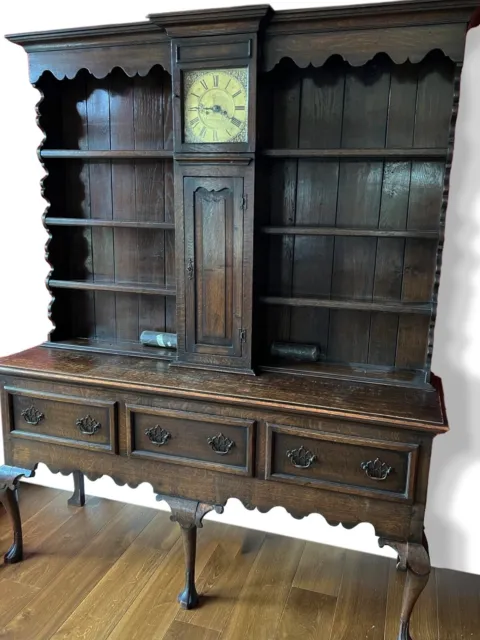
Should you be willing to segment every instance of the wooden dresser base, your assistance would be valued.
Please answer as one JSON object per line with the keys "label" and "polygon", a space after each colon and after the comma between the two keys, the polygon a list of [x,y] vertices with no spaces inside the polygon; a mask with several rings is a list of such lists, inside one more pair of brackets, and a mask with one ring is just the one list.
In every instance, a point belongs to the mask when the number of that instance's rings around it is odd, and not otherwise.
{"label": "wooden dresser base", "polygon": [[428,581],[430,562],[423,529],[431,449],[434,436],[448,430],[442,404],[441,386],[418,389],[329,380],[314,380],[266,372],[256,377],[238,376],[193,370],[176,372],[165,363],[104,355],[87,355],[39,347],[0,361],[2,421],[7,465],[0,467],[0,496],[13,524],[13,543],[4,560],[17,563],[22,557],[22,530],[15,488],[21,476],[31,477],[40,461],[52,471],[74,476],[74,491],[68,503],[76,508],[85,505],[84,476],[94,480],[108,474],[117,484],[133,487],[149,481],[158,500],[165,500],[171,508],[171,520],[180,524],[185,550],[185,584],[178,603],[187,610],[196,607],[200,599],[195,586],[195,564],[197,532],[205,515],[213,510],[220,514],[230,497],[239,499],[246,508],[264,512],[281,505],[297,519],[319,512],[330,524],[352,528],[365,521],[372,524],[381,544],[393,547],[399,555],[398,569],[407,571],[398,640],[410,640],[409,623],[414,605]]}

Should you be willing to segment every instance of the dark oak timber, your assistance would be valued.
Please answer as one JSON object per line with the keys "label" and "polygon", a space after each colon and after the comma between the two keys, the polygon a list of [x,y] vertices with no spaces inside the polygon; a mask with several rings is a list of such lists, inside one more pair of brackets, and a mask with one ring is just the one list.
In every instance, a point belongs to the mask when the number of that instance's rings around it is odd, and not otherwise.
{"label": "dark oak timber", "polygon": [[71,281],[50,279],[48,284],[51,289],[65,289],[86,290],[128,292],[145,294],[175,296],[175,289],[167,288],[162,288],[154,285],[140,284],[127,284],[119,282],[91,282]]}
{"label": "dark oak timber", "polygon": [[150,158],[154,159],[173,158],[173,152],[166,150],[74,150],[52,149],[44,149],[39,152],[41,159],[49,159],[53,158],[62,159],[117,159],[133,159]]}
{"label": "dark oak timber", "polygon": [[393,158],[397,159],[414,158],[437,158],[444,159],[447,154],[447,149],[420,149],[416,148],[404,149],[385,148],[375,149],[368,148],[354,149],[344,148],[346,149],[265,149],[261,151],[261,155],[276,158],[308,158],[312,159],[321,158],[329,159],[334,158],[362,159],[371,158]]}
{"label": "dark oak timber", "polygon": [[139,229],[153,229],[174,230],[175,228],[174,223],[162,222],[142,222],[122,220],[98,220],[75,218],[59,218],[47,217],[45,221],[46,226],[75,226],[90,227],[94,226],[107,227],[121,227]]}
{"label": "dark oak timber", "polygon": [[370,237],[413,238],[438,239],[438,231],[418,230],[373,229],[354,229],[334,227],[311,227],[301,226],[295,227],[287,226],[283,227],[267,226],[261,227],[261,232],[268,235],[307,235],[320,236],[324,235],[331,236],[347,236]]}
{"label": "dark oak timber", "polygon": [[[264,512],[279,505],[299,519],[314,512],[349,528],[368,520],[381,540],[395,549],[406,576],[397,640],[412,640],[411,615],[431,572],[424,523],[433,437],[448,430],[441,381],[430,371],[466,30],[479,24],[476,0],[409,0],[383,4],[274,12],[268,5],[151,15],[146,22],[8,36],[28,52],[31,81],[40,93],[38,125],[46,135],[38,154],[45,169],[41,192],[49,204],[42,220],[48,232],[47,253],[52,331],[43,345],[0,360],[1,403],[6,465],[0,469],[0,498],[9,513],[15,538],[5,560],[14,563],[22,558],[22,531],[15,489],[20,475],[31,475],[41,461],[53,471],[74,475],[74,492],[68,504],[84,506],[84,476],[93,480],[105,475],[133,488],[146,481],[170,506],[183,538],[187,579],[178,600],[184,609],[196,608],[195,562],[202,563],[202,538],[197,555],[197,531],[209,510],[221,512],[229,497]],[[266,578],[277,584],[276,625],[284,638],[298,626],[302,581],[287,595],[298,550],[284,564],[281,544]],[[310,598],[312,613],[325,606],[325,629],[346,638],[352,628],[349,596],[339,600],[334,621],[331,603]],[[178,347],[144,346],[139,339],[143,331],[154,332],[161,346],[164,334],[175,334]],[[247,616],[231,619],[232,638],[244,639]],[[252,599],[251,609],[265,636],[262,597]],[[169,632],[179,638],[189,620],[181,618]],[[369,579],[364,570],[352,571],[344,580]],[[299,353],[315,353],[315,362],[298,360]]]}

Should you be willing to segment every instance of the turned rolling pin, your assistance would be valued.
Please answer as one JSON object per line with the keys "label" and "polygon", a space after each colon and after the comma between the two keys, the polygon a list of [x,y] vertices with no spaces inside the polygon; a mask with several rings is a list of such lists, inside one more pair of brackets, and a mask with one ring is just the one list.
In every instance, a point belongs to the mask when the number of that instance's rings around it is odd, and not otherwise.
{"label": "turned rolling pin", "polygon": [[150,346],[164,348],[170,348],[174,349],[177,348],[177,335],[172,333],[158,332],[146,330],[141,333],[140,340],[141,344],[146,346]]}
{"label": "turned rolling pin", "polygon": [[271,355],[277,357],[293,360],[307,362],[315,362],[319,360],[321,356],[320,350],[317,345],[299,344],[291,343],[273,342],[270,349]]}

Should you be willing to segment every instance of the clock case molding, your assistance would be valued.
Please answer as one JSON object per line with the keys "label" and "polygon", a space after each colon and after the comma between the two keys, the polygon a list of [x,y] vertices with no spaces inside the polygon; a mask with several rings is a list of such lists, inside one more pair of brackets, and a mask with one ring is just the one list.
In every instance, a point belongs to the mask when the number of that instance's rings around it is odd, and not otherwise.
{"label": "clock case molding", "polygon": [[[1,359],[2,409],[6,465],[0,469],[0,494],[14,525],[14,542],[5,559],[14,563],[22,558],[22,531],[14,490],[20,477],[31,476],[40,460],[55,472],[74,473],[75,491],[70,504],[83,505],[83,475],[93,479],[109,474],[118,484],[150,482],[160,499],[166,499],[185,537],[186,585],[179,602],[188,609],[197,604],[194,576],[196,530],[209,510],[221,511],[230,496],[264,512],[279,504],[297,518],[319,512],[331,523],[353,527],[366,520],[399,555],[399,569],[407,571],[398,640],[410,640],[409,621],[413,606],[428,580],[430,565],[423,527],[433,437],[448,430],[441,383],[430,371],[448,192],[466,31],[480,22],[475,0],[424,0],[349,7],[274,12],[268,5],[149,16],[147,22],[7,36],[28,52],[30,80],[40,91],[39,125],[47,134],[38,154],[47,171],[42,187],[49,204],[43,220],[50,234],[46,252],[53,269],[46,284],[52,292],[50,314],[54,327],[47,344]],[[312,124],[320,112],[307,106],[304,124],[294,87],[333,74],[368,86],[375,97],[380,75],[402,73],[418,91],[417,68],[437,79],[431,91],[441,143],[393,143],[366,126],[347,131],[342,144],[304,144],[326,129]],[[311,169],[334,164],[372,163],[424,164],[437,181],[419,210],[436,211],[434,225],[379,227],[358,228],[354,216],[346,225],[314,220],[321,197],[321,176]],[[412,300],[366,300],[357,297],[303,296],[269,289],[267,273],[280,274],[282,286],[295,286],[283,276],[294,273],[297,236],[314,244],[319,236],[341,248],[346,237],[357,259],[364,240],[404,247],[416,259],[400,269]],[[352,359],[310,366],[291,366],[263,360],[271,335],[288,337],[297,311],[305,306],[315,328],[319,313],[345,314],[343,345],[354,348],[351,330],[365,313],[408,327],[402,343],[380,331],[381,345],[400,355],[399,363],[379,367]],[[182,137],[182,70],[245,66],[249,69],[248,143],[186,145]],[[211,265],[229,285],[219,311],[226,335],[215,335],[219,316],[202,316],[203,305],[192,301],[210,276],[204,264],[206,235],[215,239],[220,258]],[[156,350],[133,343],[142,319],[153,321],[160,313],[162,330],[177,332],[178,351]],[[304,191],[309,226],[290,214],[301,179],[314,185],[312,200]],[[323,281],[314,257],[323,254],[317,247],[304,267],[305,283]],[[129,337],[112,337],[108,323],[113,320]],[[431,115],[413,102],[415,116],[433,122]],[[83,113],[84,133],[70,107],[73,103]],[[133,237],[138,237],[134,262],[128,263]],[[222,241],[211,220],[222,219]],[[378,263],[383,282],[394,276]],[[113,264],[108,254],[113,245],[119,250]],[[64,189],[73,177],[78,189]],[[87,194],[91,207],[87,215],[83,209]]]}

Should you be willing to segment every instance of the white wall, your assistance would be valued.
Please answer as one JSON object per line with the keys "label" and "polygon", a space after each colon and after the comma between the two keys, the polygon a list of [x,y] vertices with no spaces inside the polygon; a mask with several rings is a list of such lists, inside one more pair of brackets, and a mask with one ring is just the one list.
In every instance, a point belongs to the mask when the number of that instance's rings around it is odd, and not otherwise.
{"label": "white wall", "polygon": [[[433,565],[480,574],[480,546],[476,540],[480,522],[480,370],[480,130],[478,114],[480,110],[480,85],[476,71],[480,66],[480,28],[468,36],[448,219],[433,368],[443,378],[452,433],[435,440],[426,523]],[[40,196],[39,182],[44,172],[35,155],[43,134],[36,128],[34,107],[40,96],[28,83],[27,57],[21,48],[2,40],[0,46],[2,65],[0,96],[0,120],[2,127],[0,144],[0,357],[42,343],[49,330],[47,311],[49,297],[43,283],[48,271],[42,250],[47,236],[40,219],[45,205]],[[4,2],[0,2],[0,34],[142,20],[150,12],[254,3],[249,1],[181,0],[171,3],[154,0],[138,0],[128,3],[88,0],[78,3],[57,0]],[[245,510],[237,500],[230,500],[222,521],[390,556],[390,550],[378,550],[371,525],[363,524],[351,531],[329,527],[320,515],[312,515],[302,521],[295,521],[280,507],[265,515]],[[117,487],[108,477],[93,483],[86,482],[88,493],[157,507],[150,485],[144,484],[135,490]],[[71,488],[72,479],[52,474],[42,465],[35,478],[37,483],[64,488]],[[271,0],[275,9],[345,4],[345,1],[319,1]]]}

